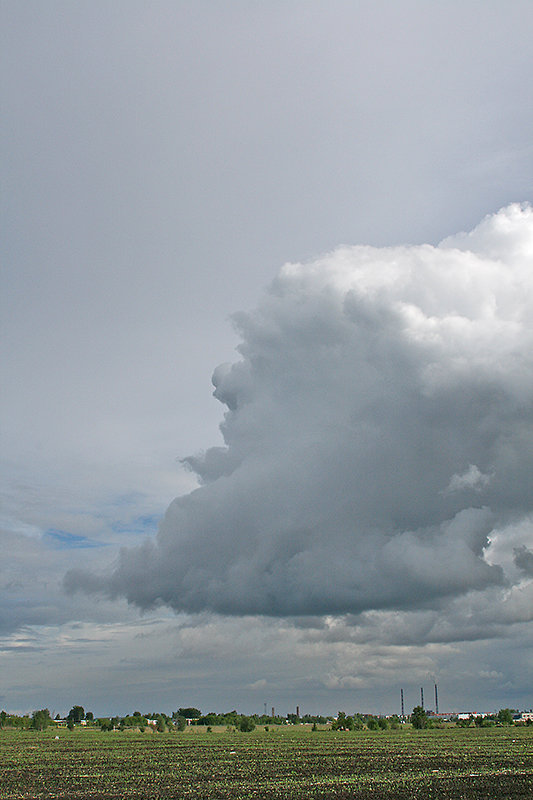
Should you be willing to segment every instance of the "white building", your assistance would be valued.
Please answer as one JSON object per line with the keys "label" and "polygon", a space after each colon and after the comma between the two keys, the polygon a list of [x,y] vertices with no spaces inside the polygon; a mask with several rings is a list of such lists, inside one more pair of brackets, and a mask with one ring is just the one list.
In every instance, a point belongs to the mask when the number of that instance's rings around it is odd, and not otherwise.
{"label": "white building", "polygon": [[513,715],[513,720],[516,722],[526,722],[528,721],[533,722],[533,711],[528,711],[530,712],[521,712],[517,714]]}

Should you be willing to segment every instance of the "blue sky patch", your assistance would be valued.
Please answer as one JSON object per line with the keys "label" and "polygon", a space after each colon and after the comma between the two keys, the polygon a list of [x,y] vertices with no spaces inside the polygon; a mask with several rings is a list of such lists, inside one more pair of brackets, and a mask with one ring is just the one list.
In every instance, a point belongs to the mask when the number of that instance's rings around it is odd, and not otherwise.
{"label": "blue sky patch", "polygon": [[44,534],[43,539],[50,542],[53,546],[59,549],[77,549],[101,547],[107,546],[106,544],[92,540],[85,536],[74,534],[68,532],[55,529],[48,529]]}
{"label": "blue sky patch", "polygon": [[140,515],[128,521],[116,521],[111,525],[111,529],[117,533],[123,533],[152,534],[156,532],[160,521],[162,519],[162,515],[158,514],[150,514],[146,515]]}

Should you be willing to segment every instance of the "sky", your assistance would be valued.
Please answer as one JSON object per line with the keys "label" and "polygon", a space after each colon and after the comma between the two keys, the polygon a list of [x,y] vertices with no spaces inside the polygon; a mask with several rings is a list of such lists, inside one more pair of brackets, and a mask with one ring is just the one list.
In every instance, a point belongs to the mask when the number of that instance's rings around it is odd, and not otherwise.
{"label": "sky", "polygon": [[45,707],[63,715],[76,703],[100,715],[196,706],[204,710],[283,713],[400,712],[400,687],[409,710],[438,683],[440,711],[533,707],[533,271],[533,104],[531,95],[533,7],[529,0],[442,2],[416,0],[171,2],[26,2],[2,0],[1,88],[4,117],[2,159],[0,707],[19,713]]}

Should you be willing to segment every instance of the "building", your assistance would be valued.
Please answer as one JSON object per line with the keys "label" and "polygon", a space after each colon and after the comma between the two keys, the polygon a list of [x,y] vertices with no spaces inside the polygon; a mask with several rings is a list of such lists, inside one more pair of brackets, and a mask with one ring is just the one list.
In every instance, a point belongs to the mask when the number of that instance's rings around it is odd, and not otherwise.
{"label": "building", "polygon": [[533,711],[530,710],[529,712],[520,712],[513,715],[513,722],[528,722],[533,723]]}

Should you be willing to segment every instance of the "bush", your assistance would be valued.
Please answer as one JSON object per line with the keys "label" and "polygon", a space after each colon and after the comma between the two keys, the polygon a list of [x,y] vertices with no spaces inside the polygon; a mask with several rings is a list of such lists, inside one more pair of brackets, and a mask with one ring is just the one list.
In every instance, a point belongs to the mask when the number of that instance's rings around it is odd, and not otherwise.
{"label": "bush", "polygon": [[255,725],[253,721],[250,717],[243,716],[240,723],[239,728],[241,732],[250,732],[255,729]]}

